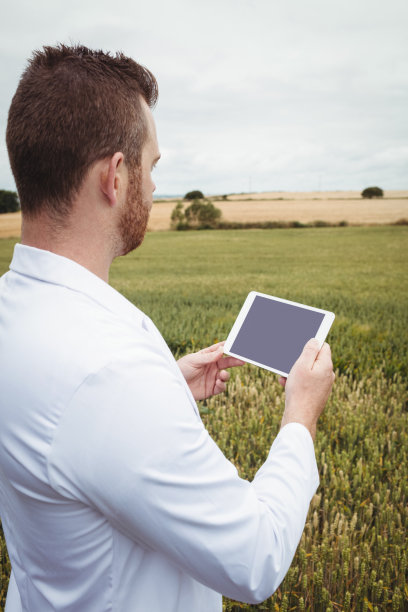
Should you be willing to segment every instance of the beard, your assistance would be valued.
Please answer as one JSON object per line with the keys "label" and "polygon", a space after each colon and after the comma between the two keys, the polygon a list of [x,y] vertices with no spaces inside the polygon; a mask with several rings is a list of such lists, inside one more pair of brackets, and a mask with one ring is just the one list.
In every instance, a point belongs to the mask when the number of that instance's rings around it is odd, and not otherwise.
{"label": "beard", "polygon": [[118,229],[120,245],[119,246],[120,254],[125,255],[138,247],[142,244],[147,228],[150,209],[143,200],[141,174],[141,167],[129,167],[128,180],[128,184],[125,205],[119,219]]}

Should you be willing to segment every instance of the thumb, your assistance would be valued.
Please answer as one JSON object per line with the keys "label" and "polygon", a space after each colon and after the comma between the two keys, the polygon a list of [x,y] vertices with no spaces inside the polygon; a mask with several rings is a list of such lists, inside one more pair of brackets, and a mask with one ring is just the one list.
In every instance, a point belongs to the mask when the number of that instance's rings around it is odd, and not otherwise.
{"label": "thumb", "polygon": [[305,345],[301,354],[300,359],[304,364],[307,368],[312,369],[313,366],[320,349],[318,340],[315,338],[311,338]]}
{"label": "thumb", "polygon": [[200,356],[200,363],[203,365],[211,364],[217,361],[221,358],[224,353],[223,349],[224,347],[224,343],[220,343],[220,345],[213,346],[203,350],[196,354]]}

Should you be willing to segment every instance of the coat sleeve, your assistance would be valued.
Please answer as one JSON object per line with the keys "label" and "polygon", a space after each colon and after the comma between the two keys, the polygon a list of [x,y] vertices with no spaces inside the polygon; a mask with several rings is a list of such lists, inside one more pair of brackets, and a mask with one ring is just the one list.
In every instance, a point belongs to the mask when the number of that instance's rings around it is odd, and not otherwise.
{"label": "coat sleeve", "polygon": [[119,530],[142,547],[161,552],[171,562],[200,582],[230,598],[251,603],[263,601],[276,590],[290,566],[303,530],[309,504],[318,484],[318,478],[312,439],[306,428],[296,423],[286,425],[277,436],[264,463],[251,483],[243,480],[209,435],[193,408],[182,380],[164,357],[148,346],[139,346],[127,352],[84,380],[73,396],[56,430],[48,460],[48,473],[53,487],[64,497],[81,501],[101,513]]}

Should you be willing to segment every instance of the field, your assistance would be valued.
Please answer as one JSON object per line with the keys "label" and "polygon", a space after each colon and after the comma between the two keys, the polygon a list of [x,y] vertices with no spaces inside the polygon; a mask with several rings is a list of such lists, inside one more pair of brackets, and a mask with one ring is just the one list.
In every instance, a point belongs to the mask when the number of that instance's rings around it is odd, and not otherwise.
{"label": "field", "polygon": [[[321,484],[313,500],[302,539],[289,572],[278,591],[262,605],[251,606],[224,599],[224,611],[252,610],[369,611],[408,610],[407,540],[408,514],[408,276],[408,226],[376,226],[297,229],[179,232],[150,232],[140,250],[113,263],[110,282],[155,321],[176,356],[225,338],[249,290],[256,290],[334,311],[337,317],[328,338],[337,375],[334,389],[317,431],[316,448]],[[251,479],[264,460],[278,430],[285,398],[275,375],[248,364],[233,373],[227,393],[199,405],[206,426],[229,459],[236,465],[242,477]],[[0,275],[9,266],[14,240],[0,240]],[[3,586],[0,597],[4,597],[9,567],[2,543]]]}
{"label": "field", "polygon": [[[365,225],[394,223],[403,218],[408,219],[408,191],[391,191],[386,193],[384,199],[374,200],[362,199],[358,192],[326,192],[296,193],[282,192],[229,195],[227,201],[217,198],[212,198],[216,206],[221,209],[223,221],[236,221],[241,223],[271,221],[298,221],[302,223],[311,223],[318,220],[336,224],[345,220],[350,225]],[[153,207],[149,226],[150,230],[164,230],[169,229],[171,212],[175,206],[176,200],[157,202]]]}
{"label": "field", "polygon": [[[228,195],[226,202],[219,197],[213,197],[215,205],[222,210],[223,221],[252,222],[277,221],[309,223],[320,220],[333,224],[345,221],[350,225],[363,225],[392,224],[401,219],[408,219],[408,191],[387,191],[383,199],[361,199],[359,192],[349,191],[346,192],[277,192]],[[155,201],[148,226],[151,231],[161,231],[170,229],[170,215],[178,199]],[[19,212],[0,215],[0,238],[20,235],[21,216]]]}

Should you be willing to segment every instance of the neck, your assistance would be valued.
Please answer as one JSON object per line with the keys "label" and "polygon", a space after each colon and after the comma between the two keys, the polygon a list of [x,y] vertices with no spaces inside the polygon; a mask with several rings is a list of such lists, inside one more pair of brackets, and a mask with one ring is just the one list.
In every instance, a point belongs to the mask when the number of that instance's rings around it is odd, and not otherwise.
{"label": "neck", "polygon": [[22,222],[21,243],[27,245],[52,252],[70,259],[83,266],[106,282],[109,282],[109,270],[114,257],[109,246],[109,241],[105,239],[103,232],[97,233],[95,225],[84,229],[75,224],[69,223],[63,228],[59,227],[45,215],[27,219],[23,214]]}

